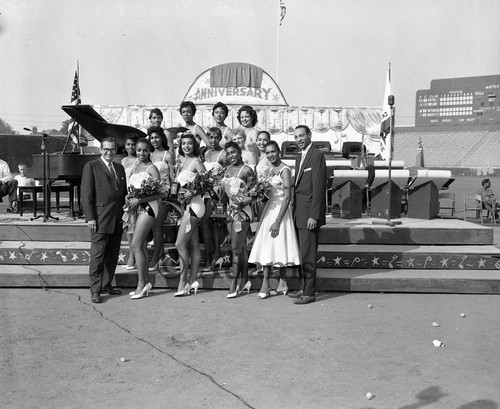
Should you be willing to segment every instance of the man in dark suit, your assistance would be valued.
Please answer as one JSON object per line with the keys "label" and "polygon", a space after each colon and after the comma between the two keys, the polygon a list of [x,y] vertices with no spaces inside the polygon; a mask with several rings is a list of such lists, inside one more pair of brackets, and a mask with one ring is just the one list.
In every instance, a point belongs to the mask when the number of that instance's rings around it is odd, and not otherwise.
{"label": "man in dark suit", "polygon": [[326,186],[326,162],[323,153],[311,144],[311,131],[306,125],[300,125],[295,128],[294,134],[295,140],[302,152],[296,159],[295,185],[293,199],[293,208],[294,220],[299,242],[301,260],[300,277],[301,285],[299,291],[288,295],[295,299],[293,304],[307,304],[315,301],[317,252],[320,226],[325,225],[326,206],[325,202]]}
{"label": "man in dark suit", "polygon": [[123,208],[127,191],[125,173],[123,165],[113,162],[116,152],[116,141],[112,138],[104,138],[100,149],[101,155],[99,159],[86,164],[83,171],[81,188],[82,202],[85,218],[91,233],[90,265],[89,266],[91,301],[96,304],[101,302],[101,292],[114,295],[121,294],[120,290],[113,288],[111,284],[114,276],[119,254],[122,234],[122,222]]}

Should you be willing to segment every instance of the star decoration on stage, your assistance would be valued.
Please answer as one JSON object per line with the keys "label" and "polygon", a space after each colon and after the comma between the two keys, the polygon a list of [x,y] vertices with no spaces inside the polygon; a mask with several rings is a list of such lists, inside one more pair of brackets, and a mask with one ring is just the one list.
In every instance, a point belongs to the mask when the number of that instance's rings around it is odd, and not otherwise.
{"label": "star decoration on stage", "polygon": [[71,261],[75,261],[79,259],[78,255],[76,253],[72,253],[72,257]]}
{"label": "star decoration on stage", "polygon": [[479,264],[478,268],[485,267],[485,262],[486,260],[482,258],[479,260]]}
{"label": "star decoration on stage", "polygon": [[334,259],[335,265],[336,265],[340,266],[340,262],[342,259],[343,258],[338,256]]}
{"label": "star decoration on stage", "polygon": [[441,268],[448,267],[448,263],[447,265],[449,258],[444,258],[440,260],[441,264]]}
{"label": "star decoration on stage", "polygon": [[378,267],[379,263],[378,261],[380,257],[373,257],[372,262],[372,266],[376,266],[377,265]]}
{"label": "star decoration on stage", "polygon": [[13,252],[9,251],[9,259],[15,260],[16,258],[15,252]]}
{"label": "star decoration on stage", "polygon": [[125,260],[125,254],[120,252],[118,260],[118,263],[126,261]]}
{"label": "star decoration on stage", "polygon": [[407,267],[415,267],[414,264],[414,262],[415,258],[413,257],[414,258],[409,258],[407,261]]}
{"label": "star decoration on stage", "polygon": [[48,252],[42,252],[41,261],[44,262],[46,262],[44,261],[48,258],[47,253]]}
{"label": "star decoration on stage", "polygon": [[272,96],[273,102],[278,102],[280,98],[279,95],[275,94],[273,94],[273,98]]}

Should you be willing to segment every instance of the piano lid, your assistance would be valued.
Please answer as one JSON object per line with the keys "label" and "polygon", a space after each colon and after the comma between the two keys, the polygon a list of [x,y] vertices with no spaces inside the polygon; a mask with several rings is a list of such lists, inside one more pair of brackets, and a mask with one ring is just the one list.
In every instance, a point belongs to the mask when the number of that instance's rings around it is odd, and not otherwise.
{"label": "piano lid", "polygon": [[125,148],[125,135],[129,133],[135,133],[139,138],[148,137],[144,132],[136,128],[126,125],[108,123],[105,119],[94,110],[92,106],[88,105],[65,105],[61,108],[87,131],[100,142],[107,137],[112,137],[115,139],[117,146],[117,151],[120,152]]}

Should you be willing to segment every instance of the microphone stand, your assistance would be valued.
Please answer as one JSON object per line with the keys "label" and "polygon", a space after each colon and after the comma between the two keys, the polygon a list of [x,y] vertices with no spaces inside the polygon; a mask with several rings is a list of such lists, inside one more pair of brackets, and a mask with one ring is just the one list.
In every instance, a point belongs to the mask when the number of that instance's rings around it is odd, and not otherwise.
{"label": "microphone stand", "polygon": [[401,225],[403,223],[400,221],[391,221],[391,207],[392,185],[392,157],[394,138],[395,109],[394,104],[394,95],[389,95],[388,99],[388,103],[391,109],[390,132],[389,136],[390,142],[388,160],[388,200],[387,219],[385,222],[373,221],[372,224],[377,225],[386,225],[390,227],[393,227],[397,225]]}
{"label": "microphone stand", "polygon": [[[48,178],[47,179],[48,174],[47,167],[48,169],[48,164],[46,152],[46,139],[48,136],[45,132],[40,134],[42,137],[41,148],[43,160],[43,194],[44,210],[44,214],[30,219],[32,221],[42,217],[44,222],[46,222],[50,219],[59,220],[59,218],[55,217],[50,214],[50,188]],[[24,128],[28,131],[30,129]]]}

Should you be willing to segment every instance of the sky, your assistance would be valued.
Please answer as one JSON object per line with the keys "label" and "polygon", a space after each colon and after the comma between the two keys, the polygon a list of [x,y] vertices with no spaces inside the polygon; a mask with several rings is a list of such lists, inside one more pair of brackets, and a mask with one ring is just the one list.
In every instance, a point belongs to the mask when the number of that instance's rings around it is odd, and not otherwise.
{"label": "sky", "polygon": [[146,104],[150,105],[179,104],[198,75],[211,67],[228,62],[247,62],[261,67],[276,80],[288,103],[295,106],[382,107],[386,73],[391,62],[391,84],[396,103],[396,126],[414,126],[415,96],[418,89],[429,89],[431,80],[438,79],[500,74],[500,0],[284,0],[287,10],[283,23],[279,27],[279,0],[85,0],[2,0],[0,8],[0,117],[21,133],[23,127],[37,126],[39,130],[57,128],[69,117],[60,109],[62,105],[69,104],[76,65],[79,60],[82,103],[100,105]]}

